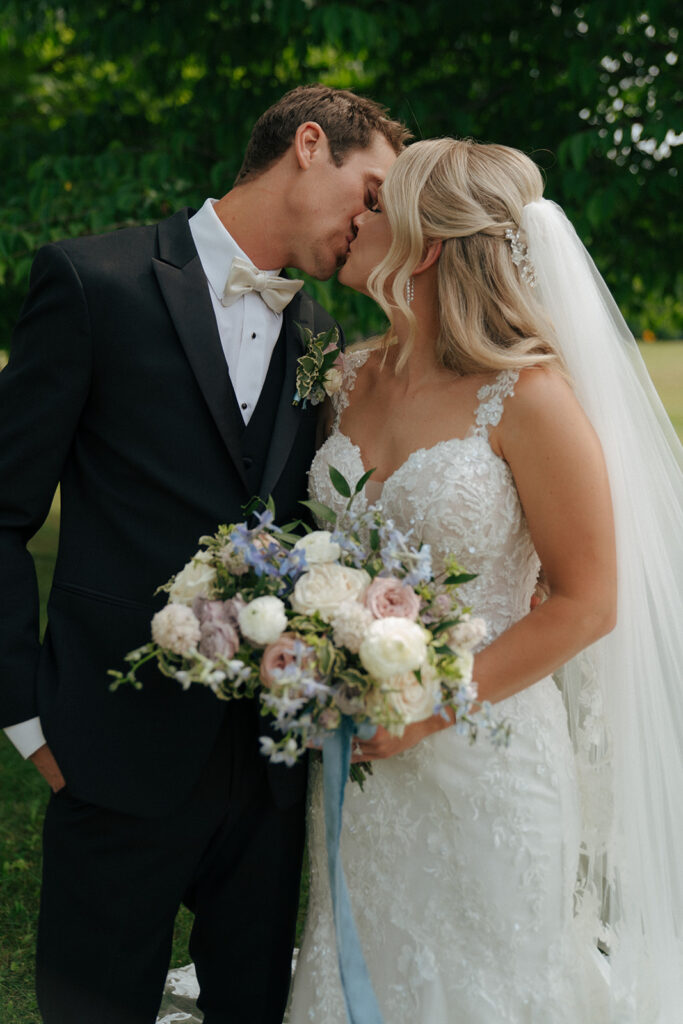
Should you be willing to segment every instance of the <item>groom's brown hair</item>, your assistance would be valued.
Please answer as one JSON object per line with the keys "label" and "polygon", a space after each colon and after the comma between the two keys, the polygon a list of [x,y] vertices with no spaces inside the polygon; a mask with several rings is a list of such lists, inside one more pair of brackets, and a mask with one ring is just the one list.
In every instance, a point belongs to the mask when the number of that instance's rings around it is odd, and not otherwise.
{"label": "groom's brown hair", "polygon": [[298,126],[309,120],[319,124],[326,135],[332,160],[339,167],[350,150],[368,148],[375,133],[381,134],[398,154],[410,137],[410,133],[402,122],[389,118],[387,109],[375,101],[348,91],[315,84],[295,88],[284,95],[279,101],[264,112],[254,126],[235,185],[263,172],[283,155],[292,143]]}

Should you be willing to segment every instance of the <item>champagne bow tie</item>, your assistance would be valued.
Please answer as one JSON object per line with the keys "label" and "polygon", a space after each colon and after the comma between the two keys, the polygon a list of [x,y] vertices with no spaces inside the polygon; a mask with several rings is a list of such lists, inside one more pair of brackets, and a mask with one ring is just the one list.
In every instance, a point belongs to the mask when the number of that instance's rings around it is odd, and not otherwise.
{"label": "champagne bow tie", "polygon": [[280,314],[293,297],[303,285],[304,281],[296,279],[288,279],[257,270],[253,265],[238,257],[234,257],[221,300],[223,307],[228,307],[249,291],[256,291],[275,314]]}

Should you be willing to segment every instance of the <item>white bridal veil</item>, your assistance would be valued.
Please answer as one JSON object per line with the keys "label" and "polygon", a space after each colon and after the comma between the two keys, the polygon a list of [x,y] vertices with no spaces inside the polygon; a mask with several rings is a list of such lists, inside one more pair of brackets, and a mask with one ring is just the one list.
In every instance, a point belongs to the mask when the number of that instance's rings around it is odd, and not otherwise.
{"label": "white bridal veil", "polygon": [[537,278],[536,295],[551,318],[579,400],[597,432],[605,454],[614,505],[618,562],[618,624],[613,632],[571,661],[558,675],[566,701],[579,770],[584,819],[581,877],[577,887],[577,912],[589,935],[609,957],[611,1020],[620,1024],[678,1024],[683,1018],[683,451],[645,369],[635,342],[596,267],[560,207],[542,199],[525,206],[521,223]]}

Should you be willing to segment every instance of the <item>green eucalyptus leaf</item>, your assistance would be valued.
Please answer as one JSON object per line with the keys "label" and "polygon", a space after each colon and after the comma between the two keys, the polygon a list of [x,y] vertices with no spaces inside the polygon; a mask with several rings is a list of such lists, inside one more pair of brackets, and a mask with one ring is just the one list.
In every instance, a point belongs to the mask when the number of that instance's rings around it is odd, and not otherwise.
{"label": "green eucalyptus leaf", "polygon": [[358,481],[355,486],[354,494],[359,494],[363,489],[366,483],[370,477],[376,470],[376,468],[372,468],[364,473]]}
{"label": "green eucalyptus leaf", "polygon": [[329,466],[329,475],[333,485],[339,494],[346,498],[350,498],[352,494],[350,486],[343,475],[334,466]]}
{"label": "green eucalyptus leaf", "polygon": [[310,509],[317,518],[322,519],[335,525],[337,517],[335,512],[320,502],[314,499],[301,500],[299,503]]}

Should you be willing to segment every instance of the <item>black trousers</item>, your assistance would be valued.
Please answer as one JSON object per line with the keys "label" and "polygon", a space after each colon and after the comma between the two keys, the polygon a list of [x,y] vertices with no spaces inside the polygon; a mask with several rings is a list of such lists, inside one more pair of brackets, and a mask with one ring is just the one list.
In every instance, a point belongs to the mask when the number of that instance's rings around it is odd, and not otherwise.
{"label": "black trousers", "polygon": [[[152,1024],[156,1019],[170,956],[175,915],[182,902],[195,914],[189,947],[202,991],[198,1003],[207,1024],[281,1024],[288,992],[304,835],[304,802],[284,810],[276,806],[269,791],[264,761],[257,752],[251,716],[229,714],[199,782],[186,802],[167,818],[144,819],[111,811],[77,800],[66,789],[51,798],[45,819],[43,879],[37,949],[37,993],[44,1024]],[[245,729],[252,739],[245,744]]]}

